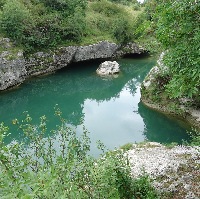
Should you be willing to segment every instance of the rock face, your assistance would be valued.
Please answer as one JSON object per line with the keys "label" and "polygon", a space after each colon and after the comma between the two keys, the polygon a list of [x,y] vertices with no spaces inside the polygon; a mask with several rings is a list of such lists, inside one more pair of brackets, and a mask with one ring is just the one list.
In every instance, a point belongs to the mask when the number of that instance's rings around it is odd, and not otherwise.
{"label": "rock face", "polygon": [[27,58],[23,57],[23,52],[15,49],[12,44],[8,38],[0,39],[0,90],[4,90],[8,88],[23,82],[26,79],[32,76],[35,76],[53,72],[64,67],[65,67],[74,62],[78,62],[90,60],[101,59],[110,59],[132,53],[137,53],[139,54],[143,52],[143,49],[139,47],[134,43],[123,47],[114,43],[111,43],[107,41],[102,41],[96,44],[85,46],[74,46],[62,47],[52,51],[44,52],[38,52],[33,54]]}
{"label": "rock face", "polygon": [[163,58],[165,54],[166,53],[162,52],[157,62],[157,65],[152,68],[144,80],[143,83],[142,83],[145,89],[148,89],[151,85],[156,79],[156,78],[158,75],[162,75],[168,72],[169,68],[168,70],[168,67],[163,64]]}
{"label": "rock face", "polygon": [[25,61],[23,57],[23,53],[20,51],[15,52],[11,52],[11,46],[10,41],[8,38],[4,38],[0,40],[1,49],[2,48],[5,50],[0,53],[0,90],[5,90],[5,89],[20,83],[24,81],[27,75],[27,72],[25,66]]}
{"label": "rock face", "polygon": [[111,75],[116,74],[120,72],[120,68],[118,63],[115,61],[106,61],[102,63],[96,71],[98,75],[103,76]]}
{"label": "rock face", "polygon": [[78,48],[74,46],[70,46],[68,47],[63,47],[58,49],[53,52],[54,51],[51,51],[47,53],[42,52],[38,52],[34,54],[27,59],[26,60],[25,65],[29,76],[35,76],[52,72],[62,68],[68,65],[73,62],[73,59],[77,49]]}
{"label": "rock face", "polygon": [[74,58],[74,62],[76,62],[88,60],[100,59],[111,58],[117,50],[119,47],[118,45],[114,43],[110,43],[107,41],[103,41],[96,44],[87,46],[80,46],[77,50]]}
{"label": "rock face", "polygon": [[141,46],[137,45],[139,44],[133,43],[129,43],[124,46],[120,46],[122,47],[118,49],[115,54],[116,57],[121,57],[125,55],[129,55],[138,54],[146,53],[145,49]]}

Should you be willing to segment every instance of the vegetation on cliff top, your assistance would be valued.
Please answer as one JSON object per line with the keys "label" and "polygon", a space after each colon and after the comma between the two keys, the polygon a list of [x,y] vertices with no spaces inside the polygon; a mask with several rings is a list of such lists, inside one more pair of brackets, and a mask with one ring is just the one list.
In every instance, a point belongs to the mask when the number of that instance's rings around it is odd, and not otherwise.
{"label": "vegetation on cliff top", "polygon": [[189,0],[175,1],[170,0],[165,2],[160,3],[157,7],[157,12],[155,16],[155,20],[157,20],[156,32],[158,40],[160,41],[163,47],[167,52],[164,58],[164,64],[170,68],[170,78],[166,88],[171,97],[175,98],[178,97],[187,97],[194,98],[197,106],[200,106],[200,99],[199,95],[200,85],[200,44],[200,3],[195,0],[187,1]]}
{"label": "vegetation on cliff top", "polygon": [[95,0],[91,1],[83,0],[62,0],[64,1],[56,0],[52,1],[46,0],[33,0],[29,1],[19,0],[0,0],[0,32],[3,36],[8,37],[14,41],[17,45],[22,47],[27,53],[46,49],[62,45],[90,44],[102,40],[108,40],[120,43],[125,43],[132,40],[134,36],[133,22],[134,17],[141,11],[133,11],[140,9],[139,4],[135,1],[122,0],[118,1],[100,0],[102,1]]}
{"label": "vegetation on cliff top", "polygon": [[199,93],[200,87],[200,48],[200,3],[195,0],[188,1],[188,0],[177,1],[173,0],[149,0],[147,2],[145,16],[143,19],[143,29],[147,24],[146,32],[139,37],[145,41],[150,35],[154,35],[155,41],[150,37],[151,41],[158,44],[160,46],[160,50],[165,51],[165,55],[163,59],[163,62],[165,66],[169,67],[169,70],[157,77],[157,95],[155,92],[155,98],[159,96],[161,92],[165,97],[174,99],[179,98],[193,98],[192,106],[200,107],[200,97]]}

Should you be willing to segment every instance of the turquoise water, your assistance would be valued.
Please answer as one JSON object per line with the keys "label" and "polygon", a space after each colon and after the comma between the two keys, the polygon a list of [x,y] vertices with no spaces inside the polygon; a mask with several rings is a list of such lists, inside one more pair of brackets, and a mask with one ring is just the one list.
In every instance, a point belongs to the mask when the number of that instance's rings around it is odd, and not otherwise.
{"label": "turquoise water", "polygon": [[176,142],[181,143],[183,139],[187,140],[188,136],[185,128],[181,126],[177,120],[169,118],[162,114],[145,107],[140,101],[140,85],[147,73],[155,63],[154,58],[136,58],[134,59],[122,59],[118,61],[121,67],[121,72],[117,78],[104,78],[97,76],[95,72],[99,64],[98,62],[86,62],[72,65],[70,68],[60,70],[53,74],[30,79],[20,86],[12,90],[0,93],[0,122],[4,121],[6,125],[10,126],[11,136],[5,140],[9,143],[12,139],[20,140],[22,136],[19,130],[11,125],[13,119],[18,118],[19,120],[24,119],[23,112],[28,111],[32,118],[34,123],[38,122],[41,115],[46,115],[48,119],[48,124],[49,129],[53,129],[59,122],[54,115],[54,108],[57,103],[63,113],[63,117],[67,119],[68,126],[75,128],[79,135],[82,130],[82,122],[90,133],[92,153],[97,153],[95,148],[97,140],[101,140],[109,149],[123,145],[129,142],[140,142],[146,140],[167,143]]}

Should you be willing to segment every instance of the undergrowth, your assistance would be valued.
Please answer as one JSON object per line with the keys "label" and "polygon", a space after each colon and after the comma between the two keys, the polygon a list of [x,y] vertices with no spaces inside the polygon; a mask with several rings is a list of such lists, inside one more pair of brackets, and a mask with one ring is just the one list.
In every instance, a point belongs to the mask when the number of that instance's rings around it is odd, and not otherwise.
{"label": "undergrowth", "polygon": [[[8,129],[2,122],[0,128],[0,190],[0,198],[4,199],[9,198],[44,198],[48,199],[57,198],[76,198],[81,199],[85,198],[98,199],[102,198],[125,199],[143,198],[154,199],[158,197],[156,192],[152,185],[148,176],[142,176],[138,179],[131,178],[131,172],[128,159],[120,149],[113,153],[104,153],[97,159],[87,154],[90,150],[90,139],[88,135],[88,131],[83,126],[83,134],[79,138],[73,130],[66,126],[66,122],[62,117],[60,110],[56,109],[56,115],[61,119],[61,125],[56,128],[51,137],[44,137],[47,130],[46,123],[46,116],[41,116],[39,125],[33,125],[31,117],[27,114],[24,120],[20,123],[17,119],[13,120],[13,124],[17,124],[26,137],[23,143],[14,141],[8,145],[4,145],[4,137],[7,135]],[[98,144],[99,148],[104,151],[103,144]]]}
{"label": "undergrowth", "polygon": [[4,1],[0,1],[0,35],[10,38],[17,46],[23,47],[26,54],[32,53],[39,50],[55,48],[61,45],[81,45],[95,43],[101,40],[106,40],[121,43],[126,43],[133,40],[134,36],[133,19],[142,11],[136,10],[130,6],[125,5],[121,2],[113,2],[106,0],[96,0],[92,1],[80,0],[62,0],[64,1],[56,0],[53,2],[46,0],[37,1],[37,0],[28,1],[20,0],[6,0]]}

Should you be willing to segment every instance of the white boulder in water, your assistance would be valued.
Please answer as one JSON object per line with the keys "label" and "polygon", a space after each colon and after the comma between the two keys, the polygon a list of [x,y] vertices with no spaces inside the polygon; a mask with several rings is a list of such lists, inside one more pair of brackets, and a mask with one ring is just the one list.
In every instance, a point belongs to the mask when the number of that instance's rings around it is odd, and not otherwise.
{"label": "white boulder in water", "polygon": [[103,76],[112,75],[116,74],[120,72],[120,68],[119,64],[115,61],[106,61],[102,63],[101,63],[99,67],[96,71],[98,75]]}

